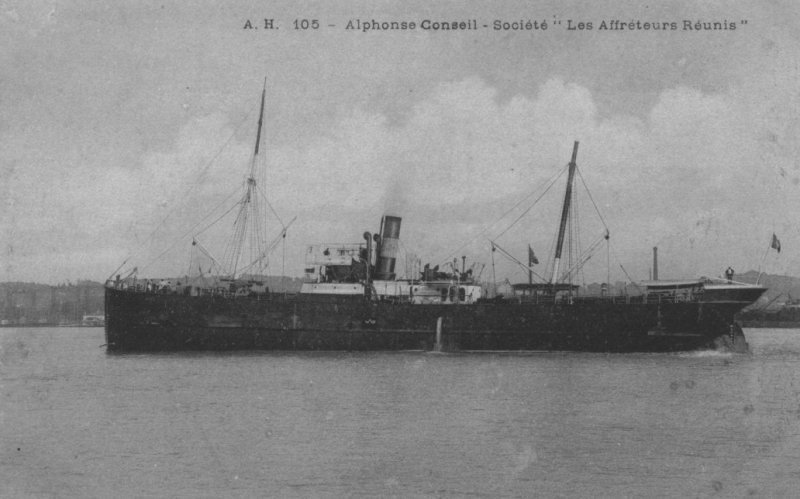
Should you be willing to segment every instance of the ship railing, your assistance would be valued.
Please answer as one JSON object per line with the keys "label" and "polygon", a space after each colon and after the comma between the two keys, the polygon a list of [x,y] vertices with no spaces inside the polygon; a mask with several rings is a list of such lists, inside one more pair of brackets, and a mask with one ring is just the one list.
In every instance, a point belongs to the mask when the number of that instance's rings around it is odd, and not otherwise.
{"label": "ship railing", "polygon": [[651,293],[644,295],[633,295],[587,296],[586,295],[575,298],[576,301],[591,302],[598,302],[620,304],[639,304],[643,303],[652,304],[665,303],[663,304],[674,303],[680,303],[695,302],[699,301],[699,295],[669,294],[661,294]]}
{"label": "ship railing", "polygon": [[238,291],[231,291],[228,286],[196,286],[177,284],[157,284],[157,281],[141,280],[132,281],[128,280],[107,280],[105,284],[107,288],[133,293],[164,295],[174,295],[176,294],[194,296],[212,296],[224,298],[243,297],[255,296],[261,299],[268,299],[272,293],[268,291],[264,293],[243,293],[240,287]]}
{"label": "ship railing", "polygon": [[[588,302],[599,303],[622,304],[641,303],[641,296],[633,295],[580,295],[572,298],[572,302],[581,302],[585,303]],[[568,301],[569,297],[565,297],[559,301]]]}
{"label": "ship railing", "polygon": [[[700,294],[680,294],[670,293],[668,294],[654,293],[639,295],[585,295],[573,298],[574,301],[621,304],[642,304],[640,303],[655,304],[664,303],[664,304],[696,302],[700,300]],[[562,302],[570,299],[567,297],[558,299]]]}
{"label": "ship railing", "polygon": [[649,293],[644,295],[644,299],[648,304],[659,303],[678,303],[697,302],[700,298],[700,294],[692,293],[685,294],[683,293]]}

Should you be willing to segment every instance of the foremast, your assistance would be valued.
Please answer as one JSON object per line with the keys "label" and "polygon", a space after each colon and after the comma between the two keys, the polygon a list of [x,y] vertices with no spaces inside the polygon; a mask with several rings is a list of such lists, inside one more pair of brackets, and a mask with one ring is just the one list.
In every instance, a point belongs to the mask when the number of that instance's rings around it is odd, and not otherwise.
{"label": "foremast", "polygon": [[265,78],[261,99],[256,139],[248,177],[246,179],[246,188],[240,203],[239,211],[234,224],[235,228],[231,252],[231,278],[235,279],[239,270],[239,263],[243,250],[248,230],[248,221],[252,216],[252,247],[258,248],[258,259],[247,266],[251,267],[265,257],[265,244],[261,230],[261,222],[257,219],[260,212],[258,204],[256,173],[256,166],[258,162],[264,113],[266,89],[266,80]]}

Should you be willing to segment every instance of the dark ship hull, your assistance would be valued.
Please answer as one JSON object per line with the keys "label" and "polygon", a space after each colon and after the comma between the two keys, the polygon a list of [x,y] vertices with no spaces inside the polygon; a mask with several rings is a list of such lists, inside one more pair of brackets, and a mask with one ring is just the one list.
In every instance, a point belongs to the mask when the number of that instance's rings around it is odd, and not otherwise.
{"label": "dark ship hull", "polygon": [[735,351],[747,351],[747,345],[741,330],[733,321],[734,314],[758,297],[764,289],[756,288],[741,291],[749,294],[746,299],[718,301],[654,301],[644,297],[578,298],[560,303],[538,303],[512,300],[492,301],[461,305],[430,305],[385,301],[369,301],[357,296],[341,297],[274,294],[254,297],[193,296],[137,292],[106,287],[106,337],[108,351],[234,350],[389,351],[393,350],[663,352],[723,348]]}

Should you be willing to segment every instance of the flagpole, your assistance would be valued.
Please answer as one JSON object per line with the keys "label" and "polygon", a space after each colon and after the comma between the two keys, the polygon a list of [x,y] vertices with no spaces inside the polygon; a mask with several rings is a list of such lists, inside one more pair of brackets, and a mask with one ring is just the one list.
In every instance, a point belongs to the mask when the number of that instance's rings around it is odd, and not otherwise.
{"label": "flagpole", "polygon": [[767,255],[770,249],[776,249],[780,254],[780,242],[777,237],[773,231],[772,237],[769,244],[766,249],[762,258],[759,268],[759,272],[756,283],[758,285],[763,274],[762,270],[761,270],[765,263]]}
{"label": "flagpole", "polygon": [[533,282],[532,275],[533,277],[532,266],[533,265],[532,258],[532,249],[529,243],[528,248],[528,265],[529,285],[532,285],[532,280]]}
{"label": "flagpole", "polygon": [[761,261],[759,266],[759,270],[757,280],[755,284],[758,285],[763,274],[762,269],[766,260],[766,257],[769,250],[771,246],[771,245],[772,244],[768,245],[764,253]]}
{"label": "flagpole", "polygon": [[493,287],[492,285],[493,293],[493,298],[497,296],[496,287],[496,278],[495,265],[495,261],[494,257],[495,249],[494,243],[492,243],[491,255],[492,263]]}

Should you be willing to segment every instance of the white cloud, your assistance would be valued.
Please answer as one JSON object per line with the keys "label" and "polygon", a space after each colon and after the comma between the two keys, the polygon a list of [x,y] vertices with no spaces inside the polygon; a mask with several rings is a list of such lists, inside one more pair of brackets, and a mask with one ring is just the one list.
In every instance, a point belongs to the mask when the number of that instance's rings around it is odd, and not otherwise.
{"label": "white cloud", "polygon": [[[663,245],[663,276],[715,273],[731,264],[742,270],[758,266],[772,223],[788,249],[800,241],[791,219],[800,207],[797,194],[798,121],[781,103],[798,103],[798,92],[792,81],[767,71],[713,93],[685,86],[666,89],[645,117],[600,114],[590,89],[556,78],[549,79],[533,93],[502,98],[496,88],[476,76],[442,83],[420,98],[400,122],[366,107],[341,107],[329,132],[300,142],[272,143],[267,136],[267,176],[259,182],[284,220],[299,216],[290,233],[287,271],[299,273],[304,245],[320,241],[358,241],[363,229],[377,230],[380,215],[387,209],[404,217],[403,244],[427,258],[446,255],[474,237],[477,241],[463,250],[486,262],[486,240],[480,231],[525,195],[543,184],[569,161],[573,139],[581,142],[577,164],[610,224],[615,251],[630,272],[645,278],[652,245]],[[138,166],[98,164],[78,148],[66,147],[63,158],[36,152],[36,144],[7,133],[3,192],[10,207],[3,221],[3,232],[15,247],[40,255],[34,272],[17,255],[15,268],[5,267],[4,281],[24,274],[45,282],[65,269],[63,262],[50,267],[46,255],[72,254],[85,260],[74,271],[102,279],[112,255],[121,255],[144,240],[169,213],[145,259],[155,256],[169,236],[182,234],[245,179],[251,149],[249,128],[235,136],[209,170],[204,169],[236,128],[219,114],[188,120],[170,148],[145,155]],[[519,252],[531,241],[541,256],[551,243],[563,180],[553,188],[559,192],[503,238],[509,248]],[[82,236],[66,250],[54,241],[76,239],[69,234]],[[485,234],[498,234],[497,226]]]}

